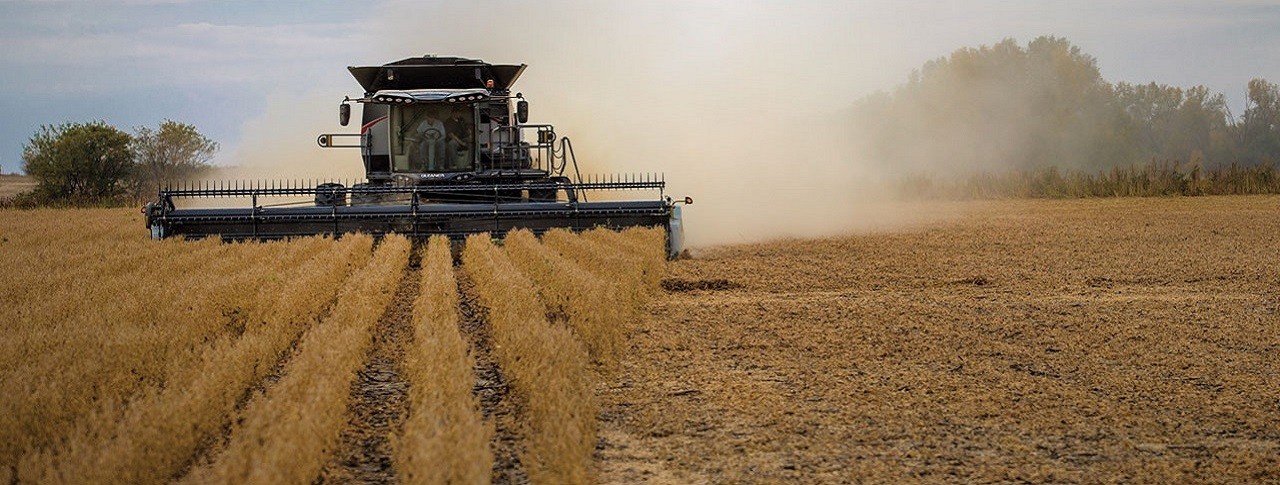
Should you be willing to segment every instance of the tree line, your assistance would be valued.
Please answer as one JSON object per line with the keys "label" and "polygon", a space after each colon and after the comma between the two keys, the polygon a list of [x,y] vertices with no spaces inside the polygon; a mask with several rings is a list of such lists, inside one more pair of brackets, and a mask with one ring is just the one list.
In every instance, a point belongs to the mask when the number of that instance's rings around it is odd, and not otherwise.
{"label": "tree line", "polygon": [[1231,113],[1223,95],[1200,85],[1187,88],[1158,84],[1111,83],[1103,78],[1094,59],[1063,38],[1044,36],[1023,45],[1010,38],[990,46],[958,49],[948,56],[928,62],[895,89],[865,97],[855,105],[856,127],[869,157],[904,174],[969,175],[980,173],[1035,172],[1053,167],[1068,172],[1100,173],[1111,169],[1162,163],[1177,163],[1213,170],[1234,165],[1247,168],[1269,167],[1280,160],[1280,87],[1261,78],[1247,84],[1247,106],[1242,114]]}
{"label": "tree line", "polygon": [[42,126],[23,147],[22,170],[36,180],[37,186],[33,191],[19,196],[13,203],[20,206],[31,206],[51,204],[96,204],[137,201],[153,195],[158,185],[166,181],[192,178],[209,168],[211,159],[218,149],[218,143],[200,134],[193,125],[165,119],[156,128],[138,127],[130,134],[101,121]]}

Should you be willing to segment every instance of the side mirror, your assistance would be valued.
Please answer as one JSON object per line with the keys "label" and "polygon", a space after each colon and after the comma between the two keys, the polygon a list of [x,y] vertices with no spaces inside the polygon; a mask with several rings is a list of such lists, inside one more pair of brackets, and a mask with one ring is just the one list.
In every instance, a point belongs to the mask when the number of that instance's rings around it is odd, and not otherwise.
{"label": "side mirror", "polygon": [[341,103],[339,111],[339,121],[341,126],[347,126],[349,123],[351,113],[351,109],[350,105],[346,103]]}
{"label": "side mirror", "polygon": [[517,101],[517,120],[520,124],[524,124],[528,122],[529,109],[528,108],[528,102],[524,100]]}

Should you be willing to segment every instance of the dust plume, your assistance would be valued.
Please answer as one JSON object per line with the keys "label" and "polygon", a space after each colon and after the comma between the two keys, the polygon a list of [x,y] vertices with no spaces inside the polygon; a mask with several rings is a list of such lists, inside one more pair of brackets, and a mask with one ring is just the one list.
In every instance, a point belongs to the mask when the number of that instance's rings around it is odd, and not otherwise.
{"label": "dust plume", "polygon": [[226,155],[229,162],[220,166],[210,177],[220,180],[295,180],[299,179],[348,180],[363,180],[364,172],[358,149],[327,149],[319,147],[315,140],[320,133],[341,133],[354,132],[350,127],[338,126],[337,105],[345,90],[323,91],[317,90],[305,93],[289,92],[274,93],[267,98],[265,110],[262,114],[245,122],[243,140]]}
{"label": "dust plume", "polygon": [[[347,185],[365,180],[359,149],[320,148],[315,140],[320,133],[349,133],[354,130],[338,125],[337,106],[344,90],[334,89],[307,92],[279,91],[268,95],[263,113],[245,121],[242,127],[242,140],[216,159],[212,170],[206,171],[197,183],[244,184],[274,184],[310,187],[325,181],[339,181]],[[246,197],[216,198],[177,198],[173,203],[184,208],[225,207],[248,207],[255,202]],[[288,196],[257,202],[270,205],[312,204],[313,197]]]}
{"label": "dust plume", "polygon": [[854,157],[849,139],[851,106],[860,95],[849,92],[866,84],[856,72],[879,56],[854,48],[847,25],[819,6],[741,7],[692,2],[552,3],[489,2],[421,5],[416,2],[392,2],[386,10],[399,13],[381,27],[384,53],[375,62],[429,54],[475,57],[491,62],[529,64],[516,89],[531,102],[531,122],[555,124],[560,135],[572,138],[583,173],[664,173],[670,196],[692,196],[696,203],[684,212],[689,243],[700,245],[835,234],[890,222],[879,192],[868,189],[876,175]]}

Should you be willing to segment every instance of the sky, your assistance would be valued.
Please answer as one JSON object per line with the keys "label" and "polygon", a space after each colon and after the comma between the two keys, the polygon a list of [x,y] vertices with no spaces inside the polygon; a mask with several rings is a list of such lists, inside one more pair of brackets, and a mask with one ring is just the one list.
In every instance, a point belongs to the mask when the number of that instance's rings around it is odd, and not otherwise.
{"label": "sky", "polygon": [[[361,169],[357,154],[315,147],[317,133],[352,131],[336,124],[337,103],[345,96],[362,94],[345,66],[378,64],[421,54],[454,55],[530,66],[516,89],[530,98],[534,121],[556,123],[559,133],[572,136],[578,157],[593,169],[666,173],[673,190],[729,199],[732,192],[757,191],[783,199],[833,191],[861,173],[856,169],[819,162],[844,149],[839,122],[857,98],[904,83],[911,71],[956,49],[994,43],[1010,36],[1023,44],[1040,35],[1063,36],[1097,59],[1104,78],[1114,82],[1202,85],[1224,94],[1236,115],[1243,111],[1246,82],[1257,77],[1280,80],[1280,2],[1238,1],[618,1],[364,1],[0,0],[0,77],[7,93],[0,101],[0,171],[18,170],[23,146],[42,125],[102,120],[127,131],[169,119],[190,123],[221,145],[217,164],[267,167],[253,174],[359,177]],[[797,207],[776,204],[751,210],[785,212]]]}
{"label": "sky", "polygon": [[[961,47],[993,43],[1009,36],[1024,42],[1038,35],[1062,35],[1098,59],[1105,78],[1113,81],[1158,82],[1183,86],[1202,84],[1227,95],[1235,112],[1242,111],[1245,82],[1256,76],[1280,81],[1280,2],[1074,2],[1070,1],[806,2],[426,2],[99,0],[0,0],[0,78],[8,93],[0,102],[5,115],[0,123],[0,171],[18,170],[22,147],[41,125],[103,120],[125,130],[170,119],[191,123],[223,146],[218,162],[227,163],[273,100],[326,92],[334,105],[345,94],[360,94],[343,67],[355,64],[374,64],[422,53],[484,57],[491,52],[504,57],[495,61],[531,63],[530,78],[549,68],[530,61],[554,56],[557,63],[601,62],[606,71],[635,61],[602,54],[573,59],[579,38],[627,51],[631,43],[685,43],[707,58],[720,56],[748,63],[782,55],[811,61],[810,72],[795,76],[800,90],[804,76],[832,76],[822,84],[838,91],[837,102],[851,101],[876,90],[890,89],[926,61]],[[500,36],[519,45],[495,45],[486,29],[529,32],[536,42],[520,42],[521,35]],[[432,38],[428,30],[453,21],[472,30],[450,28],[449,38]],[[761,37],[787,46],[761,46],[749,30],[759,28]],[[556,86],[547,86],[538,95],[561,97]],[[826,62],[858,66],[832,72]],[[655,48],[660,53],[679,51],[679,45]]]}
{"label": "sky", "polygon": [[[343,67],[355,64],[373,64],[423,53],[452,54],[531,64],[529,79],[566,63],[600,62],[607,71],[636,61],[600,55],[572,57],[594,46],[574,45],[585,35],[591,43],[628,50],[632,43],[684,43],[708,59],[723,55],[748,64],[782,54],[812,62],[808,73],[795,75],[796,89],[804,87],[803,77],[831,76],[822,86],[837,90],[834,102],[849,102],[872,91],[891,88],[926,61],[960,47],[994,43],[1008,36],[1024,42],[1038,35],[1062,35],[1096,57],[1107,80],[1205,86],[1227,95],[1235,112],[1242,112],[1244,85],[1252,77],[1280,79],[1280,2],[1079,1],[795,2],[427,2],[99,0],[0,0],[0,79],[7,93],[0,101],[0,171],[17,171],[23,145],[41,125],[102,119],[125,130],[170,119],[191,123],[221,144],[220,163],[227,163],[273,100],[324,92],[334,104],[345,94],[360,94]],[[538,96],[567,96],[559,86],[539,86]],[[491,31],[508,31],[498,38],[518,45],[494,45]],[[449,38],[433,38],[429,31],[444,26]],[[762,39],[782,42],[786,47],[753,45]],[[826,63],[853,65],[856,69],[830,69]],[[656,48],[660,54],[678,51],[677,45]],[[556,67],[533,62],[553,57]],[[448,28],[450,22],[472,29]]]}

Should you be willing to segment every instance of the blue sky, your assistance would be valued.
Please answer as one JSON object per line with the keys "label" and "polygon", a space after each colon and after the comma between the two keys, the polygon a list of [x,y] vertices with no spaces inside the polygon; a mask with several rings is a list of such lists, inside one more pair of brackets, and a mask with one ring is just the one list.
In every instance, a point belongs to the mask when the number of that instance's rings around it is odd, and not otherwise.
{"label": "blue sky", "polygon": [[[756,91],[807,88],[797,102],[839,104],[903,81],[911,70],[958,47],[993,43],[1010,36],[1024,42],[1038,35],[1062,35],[1096,58],[1109,81],[1158,82],[1182,86],[1202,84],[1224,94],[1239,115],[1246,81],[1257,76],[1280,82],[1280,4],[1273,2],[1014,2],[993,0],[962,2],[545,2],[257,1],[70,0],[0,1],[0,78],[7,94],[0,102],[0,171],[11,172],[19,167],[22,146],[40,125],[101,119],[125,130],[169,119],[192,123],[223,146],[218,163],[237,163],[233,158],[258,156],[264,135],[281,152],[313,150],[312,126],[339,131],[331,112],[344,94],[359,94],[344,66],[379,63],[421,53],[453,54],[532,65],[522,88],[543,98],[541,114],[562,117],[571,127],[597,136],[596,149],[603,153],[653,122],[653,100],[672,90],[705,90],[696,95],[677,94],[671,99],[716,108],[741,104],[752,95],[714,92],[717,83],[751,86]],[[323,99],[324,124],[315,119],[318,108],[289,105]],[[263,135],[288,123],[299,129]]]}

